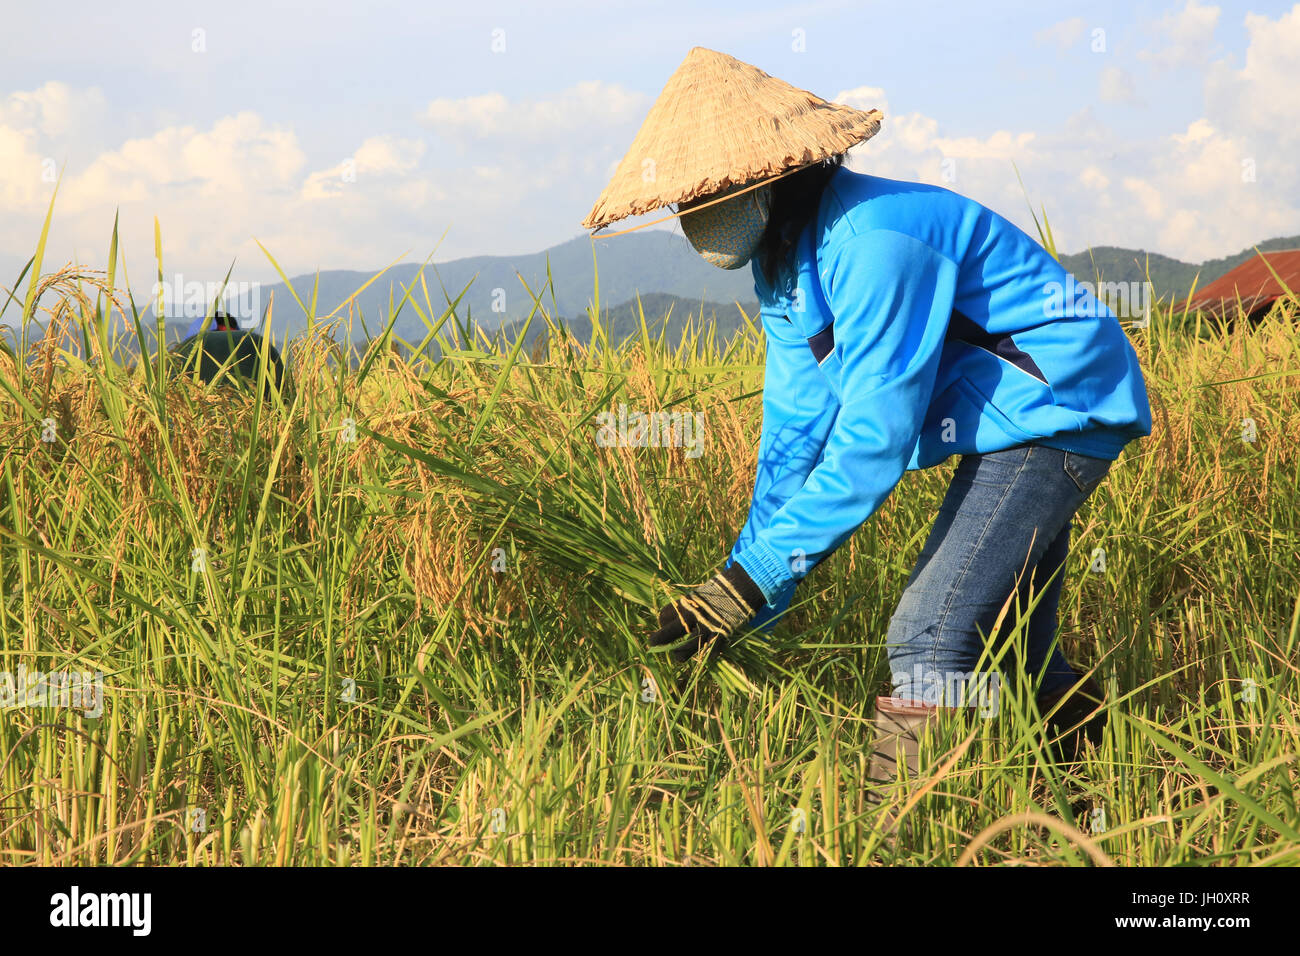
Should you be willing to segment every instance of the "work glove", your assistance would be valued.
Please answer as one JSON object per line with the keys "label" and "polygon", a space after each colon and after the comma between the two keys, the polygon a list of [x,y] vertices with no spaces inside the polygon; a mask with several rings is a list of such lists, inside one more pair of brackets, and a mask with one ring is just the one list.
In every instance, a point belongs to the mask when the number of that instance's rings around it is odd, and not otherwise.
{"label": "work glove", "polygon": [[659,629],[648,639],[652,647],[684,643],[670,652],[674,660],[680,662],[687,660],[708,643],[732,635],[750,621],[766,603],[764,595],[741,566],[733,562],[732,566],[715,574],[712,578],[672,604],[661,609],[658,615]]}

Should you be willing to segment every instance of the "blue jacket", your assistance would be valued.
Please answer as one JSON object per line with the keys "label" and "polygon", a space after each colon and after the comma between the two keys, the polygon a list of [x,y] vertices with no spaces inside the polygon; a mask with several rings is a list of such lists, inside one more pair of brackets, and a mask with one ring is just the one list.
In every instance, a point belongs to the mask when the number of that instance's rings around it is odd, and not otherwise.
{"label": "blue jacket", "polygon": [[1151,434],[1151,413],[1137,356],[1114,314],[1070,277],[1059,263],[1023,231],[982,205],[940,187],[882,179],[839,168],[824,191],[818,211],[796,242],[792,270],[782,274],[775,288],[766,281],[756,256],[752,266],[767,346],[758,468],[749,515],[728,560],[740,563],[768,600],[754,624],[764,626],[788,606],[795,584],[875,513],[907,470],[931,467],[955,454],[986,453],[1032,442],[1113,461],[1132,439]]}

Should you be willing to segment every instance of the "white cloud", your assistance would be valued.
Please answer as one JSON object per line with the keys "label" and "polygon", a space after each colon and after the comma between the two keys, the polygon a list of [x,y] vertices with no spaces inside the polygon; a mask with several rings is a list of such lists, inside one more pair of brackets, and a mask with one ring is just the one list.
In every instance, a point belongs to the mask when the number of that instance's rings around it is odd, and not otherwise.
{"label": "white cloud", "polygon": [[[1061,248],[1075,252],[1087,245],[1125,245],[1146,248],[1193,261],[1224,255],[1267,237],[1300,232],[1300,133],[1289,94],[1300,74],[1300,6],[1276,19],[1251,14],[1244,17],[1250,41],[1242,66],[1223,59],[1210,63],[1204,76],[1205,114],[1179,129],[1134,140],[1117,135],[1090,107],[1071,116],[1060,130],[1000,130],[976,137],[947,137],[936,118],[917,113],[891,114],[884,91],[870,86],[844,91],[834,99],[862,108],[877,106],[887,114],[878,136],[852,151],[851,167],[879,175],[946,186],[982,202],[1031,231],[1024,195],[1012,169],[1013,161],[1023,175],[1034,204],[1045,203]],[[1193,3],[1167,19],[1152,61],[1166,66],[1184,63],[1193,51],[1204,56],[1219,13],[1217,9]],[[1102,71],[1101,100],[1136,99],[1136,82],[1120,67]]]}
{"label": "white cloud", "polygon": [[0,104],[0,125],[34,133],[49,139],[62,140],[70,134],[84,132],[87,125],[95,122],[106,113],[106,101],[101,91],[96,87],[77,89],[56,81],[52,81],[35,90],[10,93]]}
{"label": "white cloud", "polygon": [[1105,195],[1110,186],[1110,180],[1097,166],[1089,165],[1082,170],[1079,175],[1079,181],[1083,187],[1099,195]]}
{"label": "white cloud", "polygon": [[[952,137],[943,135],[936,119],[919,112],[892,114],[884,91],[874,87],[860,87],[840,92],[832,100],[862,109],[879,108],[884,114],[881,130],[873,139],[851,151],[847,163],[850,168],[888,178],[924,182],[954,189],[1005,213],[1013,195],[1007,191],[1008,176],[1014,186],[1013,161],[1022,169],[1037,156],[1036,134],[1029,131],[995,131],[983,137]],[[1023,197],[1015,200],[1023,206]]]}
{"label": "white cloud", "polygon": [[1167,211],[1164,199],[1159,189],[1149,182],[1134,176],[1124,177],[1122,184],[1138,205],[1138,211],[1150,222],[1159,224],[1165,217]]}
{"label": "white cloud", "polygon": [[11,217],[20,212],[29,211],[43,201],[47,202],[52,185],[44,181],[46,159],[35,148],[34,138],[20,130],[0,124],[0,205]]}
{"label": "white cloud", "polygon": [[145,139],[128,140],[115,150],[100,155],[83,170],[70,176],[59,196],[59,210],[73,213],[107,208],[124,201],[145,201],[151,197],[204,198],[213,201],[215,213],[235,208],[247,197],[255,197],[291,185],[306,160],[292,131],[268,126],[256,113],[244,112],[220,119],[207,131],[188,126],[166,128]]}
{"label": "white cloud", "polygon": [[[251,236],[257,236],[291,274],[316,268],[370,267],[405,253],[421,259],[449,232],[438,256],[533,251],[580,232],[580,221],[619,161],[650,105],[650,96],[594,80],[549,94],[513,98],[496,93],[432,100],[400,128],[368,130],[325,151],[305,147],[293,124],[248,111],[197,122],[161,121],[138,136],[111,138],[124,124],[99,90],[53,83],[0,98],[0,259],[22,263],[30,256],[51,193],[50,160],[66,165],[47,262],[58,266],[74,255],[101,263],[116,208],[121,208],[123,245],[135,280],[151,272],[153,217],[161,219],[168,269],[222,274],[233,256],[260,278],[272,277]],[[1108,127],[1106,103],[1139,101],[1153,68],[1204,63],[1220,12],[1194,1],[1161,22],[1150,52],[1100,70],[1097,101],[1066,116],[954,136],[944,116],[907,108],[895,114],[883,89],[869,85],[842,91],[834,100],[884,112],[882,131],[852,153],[852,167],[892,178],[947,185],[1034,231],[1013,164],[1021,171],[1035,208],[1045,203],[1061,247],[1074,252],[1089,243],[1140,246],[1191,260],[1222,255],[1270,235],[1300,232],[1300,137],[1289,95],[1300,72],[1300,5],[1280,17],[1243,16],[1249,43],[1243,55],[1211,61],[1203,70],[1204,110],[1177,129],[1156,126],[1135,138]],[[1070,45],[1087,35],[1078,17],[1041,31],[1040,43]]]}
{"label": "white cloud", "polygon": [[[449,233],[441,254],[532,251],[555,242],[557,208],[574,235],[593,198],[591,180],[620,157],[648,106],[644,97],[600,82],[588,82],[547,97],[517,102],[494,96],[437,101],[423,119],[438,121],[436,130],[424,134],[414,122],[405,134],[364,137],[346,156],[308,156],[293,128],[246,111],[206,124],[170,124],[86,156],[86,148],[71,151],[56,205],[47,264],[60,265],[73,257],[101,265],[115,213],[120,209],[120,235],[133,280],[152,274],[153,218],[160,219],[167,271],[224,273],[233,257],[258,280],[272,278],[269,264],[252,239],[255,235],[291,274],[321,267],[368,267],[406,253],[423,258]],[[0,100],[0,216],[10,227],[0,234],[0,259],[23,263],[30,255],[55,183],[46,173],[59,136],[76,135],[77,117],[103,103],[100,92],[50,85]],[[449,138],[468,148],[463,157],[429,145]]]}
{"label": "white cloud", "polygon": [[888,116],[889,112],[889,106],[886,94],[882,88],[870,86],[860,86],[855,88],[842,91],[834,97],[831,101],[864,110],[879,109]]}
{"label": "white cloud", "polygon": [[448,136],[459,134],[463,135],[486,136],[499,131],[505,116],[510,112],[510,104],[506,97],[498,92],[456,99],[440,98],[431,100],[421,117],[425,124],[441,131]]}
{"label": "white cloud", "polygon": [[1067,20],[1061,21],[1035,33],[1034,38],[1035,43],[1039,45],[1053,45],[1059,50],[1065,50],[1077,43],[1083,36],[1087,26],[1084,18],[1076,17]]}
{"label": "white cloud", "polygon": [[555,140],[561,134],[577,131],[598,131],[612,123],[626,122],[643,118],[649,107],[647,97],[619,85],[587,80],[551,97],[511,101],[498,92],[456,99],[440,98],[430,101],[420,116],[420,121],[442,138],[460,142],[482,139],[507,137],[517,140]]}
{"label": "white cloud", "polygon": [[1188,0],[1187,5],[1180,11],[1168,13],[1148,28],[1164,42],[1158,49],[1140,51],[1139,57],[1158,66],[1168,68],[1193,67],[1204,65],[1211,56],[1213,37],[1221,11],[1218,6],[1203,6],[1195,0]]}
{"label": "white cloud", "polygon": [[1099,78],[1099,96],[1102,101],[1130,104],[1136,105],[1140,103],[1136,90],[1135,80],[1131,73],[1121,67],[1114,65],[1108,65],[1101,70]]}
{"label": "white cloud", "polygon": [[107,112],[104,96],[98,88],[77,89],[60,82],[49,82],[34,90],[12,92],[0,100],[0,210],[14,213],[45,209],[55,182],[70,154],[80,141],[93,144],[104,127],[104,118]]}
{"label": "white cloud", "polygon": [[1210,65],[1205,86],[1206,111],[1227,128],[1242,130],[1267,130],[1275,134],[1294,136],[1297,129],[1295,94],[1300,81],[1300,3],[1276,20],[1248,13],[1244,19],[1249,38],[1243,66],[1236,70],[1224,59]]}
{"label": "white cloud", "polygon": [[1300,129],[1296,125],[1292,93],[1300,73],[1300,8],[1299,4],[1276,19],[1250,14],[1244,18],[1249,40],[1243,66],[1236,68],[1225,59],[1211,64],[1205,79],[1205,116],[1160,142],[1151,164],[1152,179],[1180,215],[1166,224],[1158,239],[1195,254],[1214,255],[1245,247],[1267,236],[1297,234],[1300,224]]}
{"label": "white cloud", "polygon": [[[342,196],[362,178],[388,178],[410,174],[417,166],[426,149],[423,142],[392,137],[372,137],[363,142],[353,154],[331,167],[311,173],[303,184],[300,196],[306,200],[327,199]],[[439,194],[410,189],[405,193],[408,197],[423,196],[426,201]]]}

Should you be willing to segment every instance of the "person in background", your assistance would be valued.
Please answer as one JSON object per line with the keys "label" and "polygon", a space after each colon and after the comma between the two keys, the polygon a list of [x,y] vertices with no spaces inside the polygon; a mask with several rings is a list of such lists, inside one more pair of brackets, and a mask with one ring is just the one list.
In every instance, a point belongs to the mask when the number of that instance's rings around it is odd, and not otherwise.
{"label": "person in background", "polygon": [[270,398],[272,388],[281,392],[285,386],[285,370],[279,351],[254,330],[241,328],[237,320],[219,310],[212,315],[198,318],[189,326],[184,339],[173,349],[174,369],[178,372],[188,370],[204,383],[216,381],[221,385],[252,388],[256,385],[262,350],[267,352],[267,368],[264,397]]}

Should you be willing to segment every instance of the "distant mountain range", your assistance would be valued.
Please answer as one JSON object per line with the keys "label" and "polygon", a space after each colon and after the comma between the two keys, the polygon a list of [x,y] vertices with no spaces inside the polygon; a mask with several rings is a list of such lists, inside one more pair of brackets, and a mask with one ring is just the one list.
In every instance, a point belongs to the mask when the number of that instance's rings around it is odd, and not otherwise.
{"label": "distant mountain range", "polygon": [[[1196,264],[1184,262],[1160,254],[1103,245],[1081,253],[1061,256],[1061,264],[1079,280],[1096,281],[1097,272],[1107,282],[1146,282],[1148,266],[1156,295],[1179,301],[1187,297],[1195,280],[1198,290],[1255,255],[1255,248],[1250,248],[1229,256]],[[1257,244],[1260,251],[1266,252],[1300,248],[1300,235],[1265,240]]]}
{"label": "distant mountain range", "polygon": [[[1256,254],[1254,249],[1199,264],[1188,263],[1159,254],[1116,247],[1099,247],[1085,252],[1061,257],[1061,264],[1080,281],[1137,284],[1150,280],[1157,296],[1179,301],[1187,296],[1194,281],[1198,290]],[[716,336],[725,341],[744,325],[745,316],[757,323],[758,302],[753,299],[752,282],[746,282],[745,296],[729,302],[707,301],[662,293],[641,294],[639,307],[635,299],[602,310],[602,328],[609,339],[616,342],[639,334],[642,313],[653,335],[667,322],[667,340],[676,343],[689,320],[693,329],[701,326],[701,319],[716,323]],[[584,312],[563,320],[580,342],[589,341],[593,330],[589,314]],[[1300,248],[1300,236],[1274,238],[1258,244],[1262,252]],[[514,341],[524,322],[521,318],[504,324],[499,328],[505,341]],[[539,317],[529,328],[527,343],[532,344],[546,329]]]}
{"label": "distant mountain range", "polygon": [[[701,331],[705,325],[712,324],[715,337],[724,344],[744,325],[746,316],[755,326],[759,324],[757,301],[743,301],[723,302],[685,298],[662,293],[650,293],[612,307],[602,307],[601,330],[609,341],[616,344],[642,334],[641,320],[644,315],[647,332],[654,338],[662,333],[666,341],[676,347],[688,327],[693,331]],[[589,312],[577,316],[564,318],[561,322],[581,344],[591,341],[594,329]],[[503,324],[497,333],[503,342],[515,342],[525,323],[525,318]],[[538,316],[529,325],[525,343],[530,347],[547,332],[546,323]]]}
{"label": "distant mountain range", "polygon": [[[471,319],[487,332],[519,326],[534,305],[520,281],[521,275],[534,294],[543,292],[549,257],[552,287],[540,298],[552,317],[562,317],[582,339],[591,333],[588,316],[594,285],[593,242],[603,315],[609,309],[608,323],[621,332],[635,313],[638,292],[649,319],[659,318],[673,305],[672,329],[690,314],[717,315],[719,322],[736,328],[742,320],[735,303],[739,302],[752,317],[756,308],[751,269],[719,270],[703,261],[680,234],[661,230],[647,230],[606,240],[582,236],[533,255],[477,257],[456,260],[425,269],[425,282],[435,311],[469,287],[456,311],[461,320]],[[1185,298],[1195,279],[1201,287],[1255,254],[1253,249],[1198,264],[1140,250],[1107,246],[1060,257],[1063,266],[1082,281],[1135,282],[1151,281],[1158,296]],[[419,266],[407,263],[393,268],[355,300],[367,326],[373,331],[415,278]],[[333,311],[373,275],[359,272],[321,271],[316,310],[319,316]],[[305,327],[305,317],[283,282],[260,290],[263,309],[274,293],[274,329]],[[416,343],[424,337],[426,326],[408,302],[394,328],[402,339]],[[1264,251],[1300,247],[1300,235],[1270,239],[1257,244]],[[293,288],[304,302],[310,301],[315,275],[293,278]],[[412,298],[424,309],[424,294],[418,287]],[[545,326],[539,315],[530,336]]]}
{"label": "distant mountain range", "polygon": [[[427,313],[425,288],[435,322],[451,301],[461,297],[455,311],[461,323],[472,321],[489,334],[519,329],[533,307],[532,290],[552,317],[566,323],[583,342],[591,335],[589,312],[598,269],[603,325],[613,338],[623,338],[640,329],[635,300],[639,292],[647,318],[653,323],[672,311],[668,335],[673,342],[689,317],[715,319],[724,338],[743,323],[737,303],[753,318],[757,310],[750,268],[720,270],[701,259],[680,234],[663,230],[646,230],[606,240],[580,236],[538,253],[514,256],[478,256],[425,266],[423,287],[418,283],[419,263],[397,264],[354,298],[352,338],[363,339],[378,332],[410,287],[414,303]],[[1081,281],[1144,282],[1149,276],[1159,297],[1182,299],[1198,274],[1201,287],[1255,254],[1253,248],[1197,265],[1147,251],[1105,246],[1062,257],[1062,264]],[[234,311],[247,325],[274,303],[270,323],[276,341],[283,341],[308,327],[305,314],[283,282],[244,293],[243,309]],[[331,270],[291,278],[293,290],[307,304],[315,291],[318,318],[340,309],[375,273],[346,270]],[[394,331],[401,339],[416,345],[426,336],[427,326],[409,301],[400,309]],[[169,316],[165,332],[168,343],[176,342],[192,319]],[[1300,247],[1300,235],[1266,240],[1258,244],[1263,251]],[[151,347],[156,321],[150,312],[142,317]],[[546,328],[539,314],[529,332],[532,341]]]}
{"label": "distant mountain range", "polygon": [[[601,305],[622,306],[638,294],[659,293],[697,302],[705,300],[727,303],[755,298],[750,269],[719,270],[701,259],[682,236],[660,230],[639,232],[607,240],[582,236],[531,255],[473,257],[425,266],[423,276],[435,320],[462,293],[456,316],[489,332],[528,317],[537,295],[547,313],[556,318],[582,316],[590,306],[598,272]],[[418,264],[403,264],[393,268],[355,299],[358,314],[372,333],[383,326],[382,318],[396,307],[421,270]],[[374,274],[328,270],[320,273],[316,313],[331,314]],[[306,328],[305,316],[285,285],[280,283],[261,289],[260,303],[263,310],[274,295],[273,328]],[[394,325],[396,334],[407,341],[420,342],[428,328],[409,302]],[[310,300],[316,275],[293,277],[292,287],[305,304]],[[423,290],[417,283],[411,299],[428,313]],[[361,333],[361,322],[354,322],[354,335]],[[551,279],[547,283],[548,259]]]}

